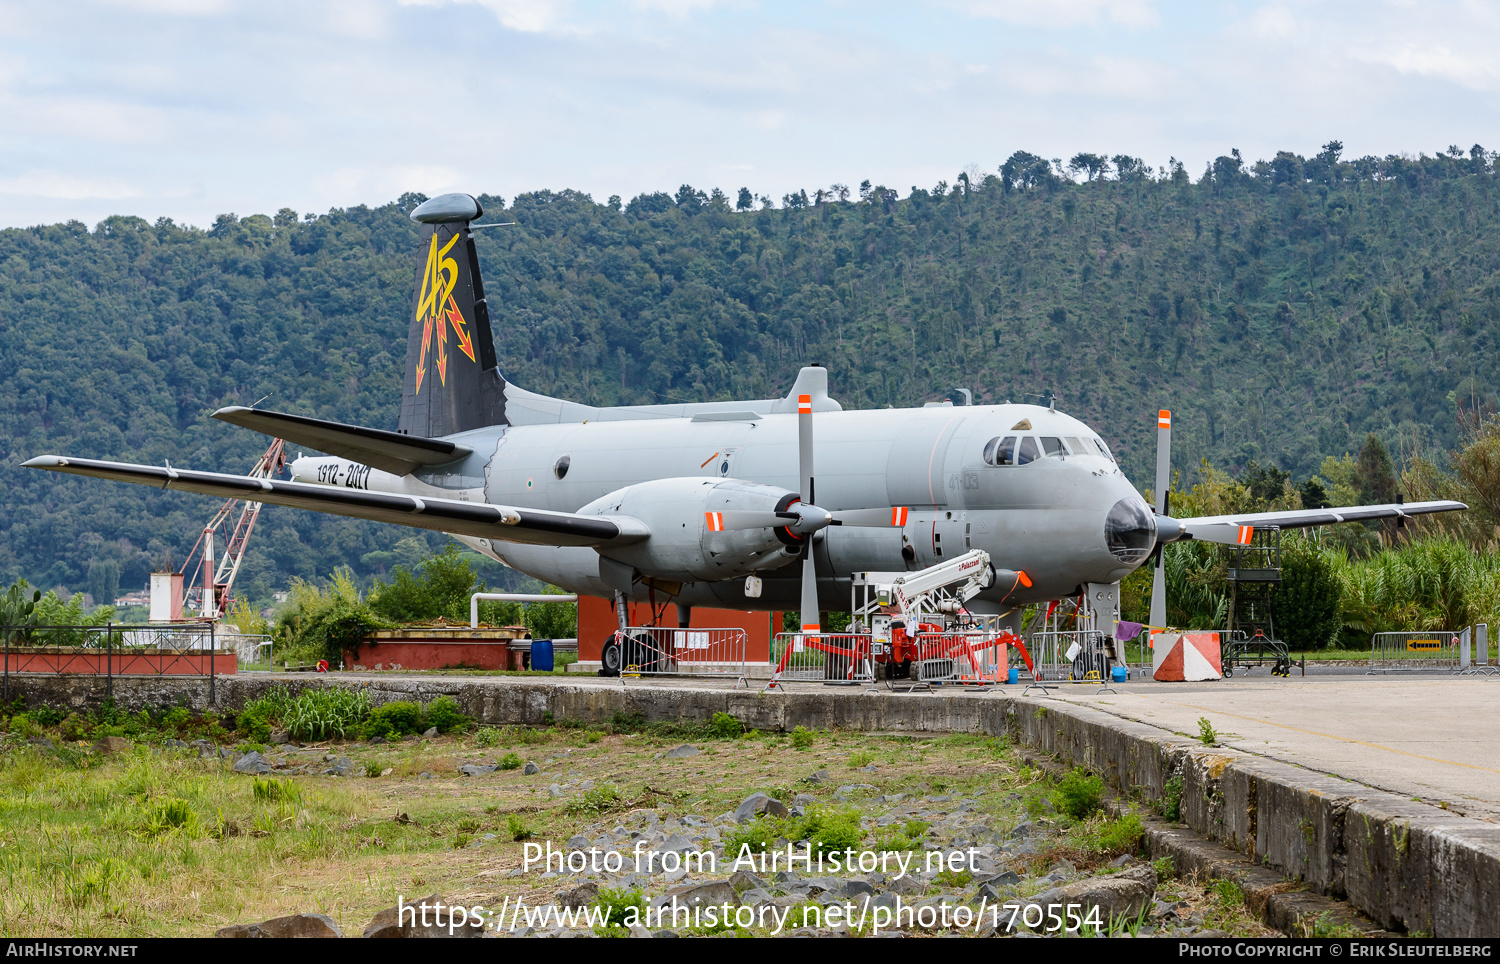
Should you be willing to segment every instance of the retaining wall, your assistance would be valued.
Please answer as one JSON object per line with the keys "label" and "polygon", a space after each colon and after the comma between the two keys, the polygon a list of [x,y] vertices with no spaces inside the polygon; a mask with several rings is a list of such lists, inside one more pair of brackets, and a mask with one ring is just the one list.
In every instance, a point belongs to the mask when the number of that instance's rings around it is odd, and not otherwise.
{"label": "retaining wall", "polygon": [[[468,715],[489,724],[541,724],[548,718],[605,722],[617,712],[642,714],[647,720],[707,720],[716,712],[728,712],[753,728],[787,730],[799,726],[897,732],[1006,734],[1017,743],[1098,772],[1124,792],[1159,801],[1172,781],[1181,780],[1181,818],[1191,829],[1330,896],[1345,898],[1382,927],[1446,937],[1500,936],[1500,827],[1347,781],[1227,749],[1207,748],[1148,726],[1064,702],[992,694],[871,694],[821,689],[786,693],[700,688],[606,685],[509,677],[350,678],[346,676],[273,677],[256,675],[220,678],[217,689],[218,709],[233,712],[274,685],[364,687],[376,702],[452,695]],[[206,679],[115,678],[114,697],[126,709],[179,702],[205,708],[209,692]],[[104,699],[102,678],[11,678],[12,693],[28,702],[86,708]]]}

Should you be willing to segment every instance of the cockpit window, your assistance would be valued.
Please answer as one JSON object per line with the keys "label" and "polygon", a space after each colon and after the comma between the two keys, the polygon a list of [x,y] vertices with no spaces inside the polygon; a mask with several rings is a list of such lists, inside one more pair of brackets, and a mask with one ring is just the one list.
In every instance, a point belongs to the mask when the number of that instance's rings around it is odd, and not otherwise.
{"label": "cockpit window", "polygon": [[992,438],[986,445],[984,452],[984,460],[988,465],[1006,466],[1015,464],[1014,460],[1016,437],[1012,436]]}
{"label": "cockpit window", "polygon": [[1020,441],[1019,449],[1016,458],[1016,465],[1023,465],[1037,460],[1040,456],[1039,450],[1035,438],[1028,436],[1023,436]]}
{"label": "cockpit window", "polygon": [[1080,439],[1075,437],[1066,437],[1065,440],[1069,450],[1073,455],[1078,455],[1093,454],[1084,445]]}
{"label": "cockpit window", "polygon": [[1041,437],[1042,448],[1047,456],[1061,457],[1067,454],[1061,439],[1056,437]]}

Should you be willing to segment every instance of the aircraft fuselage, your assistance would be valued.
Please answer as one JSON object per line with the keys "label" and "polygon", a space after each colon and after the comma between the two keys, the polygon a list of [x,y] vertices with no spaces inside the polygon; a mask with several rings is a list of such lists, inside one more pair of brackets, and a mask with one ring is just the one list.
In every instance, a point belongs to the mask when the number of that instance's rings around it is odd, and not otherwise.
{"label": "aircraft fuselage", "polygon": [[[974,548],[986,549],[997,567],[1026,571],[1032,588],[993,587],[970,606],[982,610],[1069,595],[1087,583],[1115,583],[1136,566],[1112,553],[1105,537],[1105,518],[1120,501],[1140,498],[1089,427],[1067,414],[1027,404],[820,412],[815,420],[815,503],[828,510],[905,506],[910,510],[902,528],[829,527],[815,535],[820,605],[833,610],[848,607],[851,572],[917,570]],[[450,437],[474,451],[465,461],[400,477],[334,457],[299,457],[292,466],[294,480],[571,512],[627,485],[674,477],[734,478],[799,490],[796,414],[719,413],[709,417],[651,418],[493,427]],[[463,542],[513,568],[573,592],[609,597],[611,590],[599,576],[599,553],[592,548],[546,547],[459,537]],[[789,566],[764,573],[762,596],[747,599],[742,579],[686,585],[678,598],[684,603],[758,609],[797,607],[800,568],[789,559]],[[1030,445],[1037,456],[1024,464],[994,464],[992,440],[1015,439],[1012,462]]]}

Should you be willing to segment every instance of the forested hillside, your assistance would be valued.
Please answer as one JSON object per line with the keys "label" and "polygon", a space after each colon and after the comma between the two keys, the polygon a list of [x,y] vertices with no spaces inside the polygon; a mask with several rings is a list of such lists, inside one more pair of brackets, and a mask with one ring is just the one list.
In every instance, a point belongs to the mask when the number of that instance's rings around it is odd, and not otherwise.
{"label": "forested hillside", "polygon": [[[800,364],[823,362],[845,407],[909,406],[969,387],[978,402],[1056,397],[1059,406],[1100,429],[1141,484],[1154,447],[1153,411],[1175,410],[1176,466],[1189,472],[1204,458],[1232,471],[1252,460],[1305,477],[1376,432],[1394,452],[1417,441],[1438,451],[1455,444],[1455,400],[1487,402],[1500,322],[1500,176],[1484,150],[1345,162],[1333,145],[1311,160],[1287,154],[1248,166],[1226,154],[1196,181],[1178,165],[1158,175],[1133,158],[1078,154],[1069,168],[1018,151],[994,174],[899,193],[879,185],[794,192],[777,202],[692,189],[599,203],[572,190],[483,199],[487,220],[520,222],[477,235],[502,367],[512,381],[535,390],[598,404],[755,397],[784,393]],[[169,556],[179,562],[214,506],[208,499],[19,470],[18,461],[45,452],[246,471],[265,440],[206,417],[221,404],[251,404],[392,429],[396,420],[418,232],[405,215],[422,198],[411,194],[383,207],[219,218],[207,231],[125,217],[0,232],[0,438],[5,448],[0,513],[0,577],[103,594],[143,586],[148,570]],[[252,597],[348,563],[364,577],[386,568],[406,530],[268,508],[241,582]]]}

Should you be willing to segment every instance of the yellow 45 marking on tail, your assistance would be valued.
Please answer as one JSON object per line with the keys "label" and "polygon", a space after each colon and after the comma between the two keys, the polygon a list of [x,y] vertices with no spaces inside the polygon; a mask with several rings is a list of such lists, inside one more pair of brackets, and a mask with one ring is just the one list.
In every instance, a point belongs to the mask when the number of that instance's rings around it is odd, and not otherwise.
{"label": "yellow 45 marking on tail", "polygon": [[430,242],[429,252],[422,279],[422,286],[416,316],[424,322],[422,343],[416,370],[416,392],[420,392],[426,372],[429,349],[436,340],[438,370],[441,382],[446,385],[447,353],[447,332],[450,324],[458,341],[458,346],[471,361],[477,360],[474,352],[472,338],[467,329],[467,323],[451,294],[459,279],[456,261],[448,255],[462,234],[456,232],[440,250],[435,231]]}

